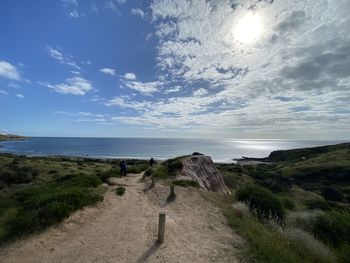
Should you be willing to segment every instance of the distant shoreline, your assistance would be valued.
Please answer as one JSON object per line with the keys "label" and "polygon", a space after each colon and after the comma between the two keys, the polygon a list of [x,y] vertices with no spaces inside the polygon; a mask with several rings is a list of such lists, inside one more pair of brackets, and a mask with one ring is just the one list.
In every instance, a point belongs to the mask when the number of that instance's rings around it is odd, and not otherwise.
{"label": "distant shoreline", "polygon": [[28,137],[22,136],[10,134],[0,134],[0,142],[3,141],[10,141],[25,140],[30,138]]}
{"label": "distant shoreline", "polygon": [[2,142],[0,139],[0,153],[8,154],[21,155],[32,157],[53,157],[84,158],[106,160],[106,159],[147,160],[151,158],[158,160],[165,160],[192,153],[196,151],[211,157],[215,163],[229,163],[246,164],[270,163],[268,156],[273,152],[277,150],[284,150],[313,147],[318,147],[324,145],[335,145],[344,142],[339,140],[329,141],[296,142],[287,140],[279,142],[269,140],[263,141],[242,141],[210,140],[206,141],[174,139],[153,139],[139,138],[138,140],[121,138],[96,139],[78,138],[49,138],[17,136],[7,136],[5,141],[3,135]]}
{"label": "distant shoreline", "polygon": [[51,158],[56,159],[63,158],[68,159],[73,161],[89,159],[90,160],[108,161],[109,160],[148,160],[152,158],[156,161],[160,161],[159,162],[167,160],[167,158],[163,158],[143,157],[121,157],[117,156],[115,157],[111,156],[107,156],[103,157],[102,156],[78,155],[46,155],[32,154],[34,155],[29,154],[25,154],[10,152],[0,152],[0,156],[13,156],[27,158]]}

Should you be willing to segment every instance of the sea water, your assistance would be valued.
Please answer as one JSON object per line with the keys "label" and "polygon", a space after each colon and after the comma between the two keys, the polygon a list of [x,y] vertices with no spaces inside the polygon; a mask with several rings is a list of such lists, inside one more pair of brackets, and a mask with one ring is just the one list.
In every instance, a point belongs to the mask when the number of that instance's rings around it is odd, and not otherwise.
{"label": "sea water", "polygon": [[58,155],[78,156],[104,158],[132,158],[147,159],[151,157],[158,159],[166,159],[178,156],[191,154],[194,152],[199,152],[211,156],[214,161],[219,162],[230,162],[235,158],[239,158],[243,156],[252,157],[265,157],[275,150],[300,148],[327,145],[340,143],[345,141],[287,140],[267,140],[225,139],[186,139],[164,138],[78,138],[56,137],[35,137],[25,140],[0,142],[0,152],[5,152],[35,156]]}

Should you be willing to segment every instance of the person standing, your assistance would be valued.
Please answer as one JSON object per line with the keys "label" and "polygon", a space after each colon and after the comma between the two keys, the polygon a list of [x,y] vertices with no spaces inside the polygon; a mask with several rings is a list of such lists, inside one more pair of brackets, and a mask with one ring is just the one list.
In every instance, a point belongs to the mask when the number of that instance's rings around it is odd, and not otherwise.
{"label": "person standing", "polygon": [[121,177],[126,176],[127,172],[127,166],[125,160],[122,160],[119,166],[120,166],[120,175],[123,176]]}
{"label": "person standing", "polygon": [[152,167],[155,163],[154,159],[152,157],[149,162],[149,165]]}

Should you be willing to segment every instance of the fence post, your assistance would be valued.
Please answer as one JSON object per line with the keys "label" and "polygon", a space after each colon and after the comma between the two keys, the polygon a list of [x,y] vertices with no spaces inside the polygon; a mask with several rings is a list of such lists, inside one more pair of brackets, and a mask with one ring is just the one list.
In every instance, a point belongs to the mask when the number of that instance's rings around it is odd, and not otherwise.
{"label": "fence post", "polygon": [[159,243],[163,243],[164,242],[165,232],[166,213],[164,212],[160,212],[159,215],[158,233],[158,241]]}
{"label": "fence post", "polygon": [[170,194],[171,196],[175,196],[174,186],[173,183],[170,187]]}

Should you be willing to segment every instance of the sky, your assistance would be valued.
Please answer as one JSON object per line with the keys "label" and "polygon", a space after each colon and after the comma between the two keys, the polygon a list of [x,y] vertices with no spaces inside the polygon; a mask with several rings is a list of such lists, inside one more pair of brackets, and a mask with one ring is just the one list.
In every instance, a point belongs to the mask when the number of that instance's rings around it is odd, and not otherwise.
{"label": "sky", "polygon": [[1,0],[0,8],[0,133],[12,133],[33,136],[143,137],[236,138],[265,139],[350,139],[350,0],[192,0],[155,0],[151,1],[125,0]]}

